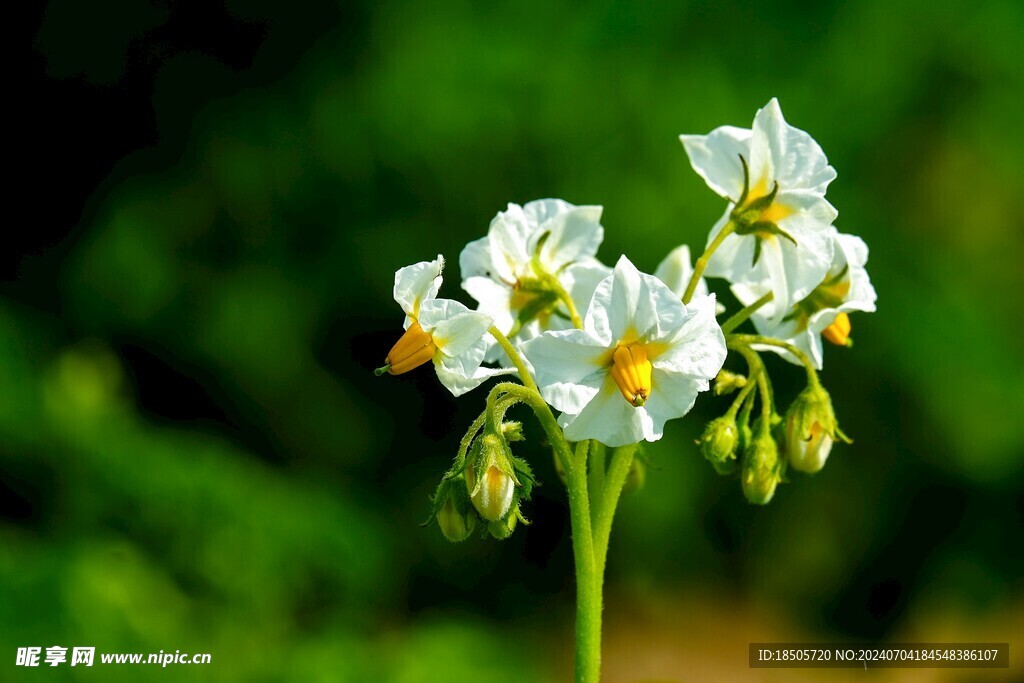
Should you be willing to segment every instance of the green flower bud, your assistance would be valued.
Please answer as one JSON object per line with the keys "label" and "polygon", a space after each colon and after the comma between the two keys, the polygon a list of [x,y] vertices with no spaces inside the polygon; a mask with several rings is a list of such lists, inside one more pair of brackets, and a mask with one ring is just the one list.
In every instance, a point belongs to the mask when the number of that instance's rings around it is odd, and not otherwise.
{"label": "green flower bud", "polygon": [[460,513],[452,497],[448,497],[445,501],[436,515],[437,522],[445,538],[454,543],[461,542],[470,536],[475,528],[476,516],[470,508]]}
{"label": "green flower bud", "polygon": [[466,486],[474,506],[484,520],[491,522],[502,519],[510,509],[516,484],[513,467],[508,456],[507,447],[502,438],[494,434],[484,434],[478,440],[473,449],[476,453],[475,462],[470,462],[465,471]]}
{"label": "green flower bud", "polygon": [[720,474],[728,474],[735,471],[736,461],[736,452],[740,437],[740,432],[735,420],[728,416],[722,416],[708,423],[701,438],[698,443],[705,458],[710,462]]}
{"label": "green flower bud", "polygon": [[722,369],[715,378],[713,390],[715,395],[727,395],[747,385],[747,379],[745,376]]}
{"label": "green flower bud", "polygon": [[760,421],[753,428],[753,437],[743,454],[741,481],[744,494],[750,503],[763,505],[771,501],[777,486],[782,480],[782,463],[779,458],[778,448],[767,423]]}
{"label": "green flower bud", "polygon": [[787,412],[785,427],[786,454],[790,464],[799,471],[813,473],[820,471],[824,466],[837,435],[841,438],[831,401],[827,391],[819,385],[808,385],[794,401]]}
{"label": "green flower bud", "polygon": [[499,540],[504,540],[511,536],[517,524],[519,516],[518,509],[509,512],[505,518],[492,521],[488,524],[488,532],[495,538]]}

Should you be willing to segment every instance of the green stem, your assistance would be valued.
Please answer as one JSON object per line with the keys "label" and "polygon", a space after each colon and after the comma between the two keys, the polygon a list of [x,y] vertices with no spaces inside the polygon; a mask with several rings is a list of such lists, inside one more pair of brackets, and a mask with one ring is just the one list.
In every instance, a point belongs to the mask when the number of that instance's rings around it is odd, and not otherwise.
{"label": "green stem", "polygon": [[461,441],[455,460],[460,466],[464,460],[473,441],[480,430],[492,414],[497,416],[500,424],[501,418],[510,407],[516,403],[521,402],[518,398],[502,396],[499,399],[496,395],[492,406],[491,396],[489,394],[487,405],[484,412],[479,415],[471,424]]}
{"label": "green stem", "polygon": [[601,645],[601,618],[602,606],[601,583],[595,556],[587,475],[587,442],[582,442],[575,453],[570,448],[550,408],[536,389],[509,382],[495,385],[488,397],[488,419],[502,419],[498,412],[505,403],[510,407],[515,402],[522,402],[530,406],[549,439],[566,472],[577,588],[576,640],[575,651],[575,683],[598,683],[600,675]]}
{"label": "green stem", "polygon": [[726,413],[726,417],[735,419],[738,412],[741,406],[751,392],[757,385],[757,378],[761,373],[760,368],[749,369],[748,375],[747,384],[741,388],[736,398]]}
{"label": "green stem", "polygon": [[729,334],[737,327],[744,322],[755,312],[774,298],[773,292],[770,291],[755,302],[739,311],[726,320],[721,326],[723,334]]}
{"label": "green stem", "polygon": [[555,275],[546,274],[545,283],[549,288],[556,293],[562,303],[566,306],[571,320],[575,328],[580,329],[584,329],[583,321],[578,311],[572,298]]}
{"label": "green stem", "polygon": [[637,447],[637,443],[617,448],[614,453],[604,484],[599,507],[595,513],[594,530],[594,552],[597,568],[597,578],[599,589],[603,589],[604,572],[606,564],[607,552],[614,516],[621,493],[629,474]]}
{"label": "green stem", "polygon": [[604,486],[605,476],[605,453],[606,447],[600,442],[593,440],[590,447],[588,474],[589,493],[592,505],[592,513],[597,516],[601,501],[600,497]]}
{"label": "green stem", "polygon": [[507,338],[495,326],[490,327],[489,332],[506,353],[517,370],[524,385],[538,393],[538,389],[524,361],[518,352]]}
{"label": "green stem", "polygon": [[762,412],[769,412],[773,403],[773,391],[768,373],[760,354],[745,344],[736,341],[735,338],[744,335],[730,335],[727,339],[727,348],[735,350],[743,356],[747,363],[751,375],[757,374],[757,384],[761,391],[763,407]]}
{"label": "green stem", "polygon": [[689,304],[711,256],[717,249],[728,235],[735,231],[736,225],[734,221],[730,220],[716,236],[697,260],[694,267],[694,271],[692,275],[682,298],[683,304]]}
{"label": "green stem", "polygon": [[586,463],[585,459],[574,462],[574,467],[567,473],[571,528],[577,589],[575,661],[575,683],[598,683],[600,678],[601,646],[602,595],[594,549],[590,504],[587,484]]}
{"label": "green stem", "polygon": [[784,349],[796,357],[804,366],[807,373],[808,383],[813,386],[820,385],[816,369],[808,356],[802,350],[790,343],[783,340],[759,335],[741,334],[731,334],[727,339],[727,346],[731,341],[738,345],[748,346],[754,344],[773,346]]}

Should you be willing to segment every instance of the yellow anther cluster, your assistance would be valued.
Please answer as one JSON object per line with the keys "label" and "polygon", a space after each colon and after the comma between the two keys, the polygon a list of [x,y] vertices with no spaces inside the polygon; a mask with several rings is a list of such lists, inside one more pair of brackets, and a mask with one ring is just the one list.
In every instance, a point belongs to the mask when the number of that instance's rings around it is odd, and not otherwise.
{"label": "yellow anther cluster", "polygon": [[418,322],[413,322],[396,344],[392,348],[386,359],[387,373],[394,375],[399,375],[416,368],[432,359],[437,351],[433,338],[423,330]]}
{"label": "yellow anther cluster", "polygon": [[644,346],[640,344],[631,344],[627,346],[618,345],[613,354],[613,365],[610,373],[627,402],[636,407],[643,406],[650,396],[651,389],[652,366],[649,360]]}
{"label": "yellow anther cluster", "polygon": [[840,312],[833,323],[822,332],[823,336],[832,343],[841,346],[846,346],[850,345],[850,335],[852,327],[848,315],[844,312]]}

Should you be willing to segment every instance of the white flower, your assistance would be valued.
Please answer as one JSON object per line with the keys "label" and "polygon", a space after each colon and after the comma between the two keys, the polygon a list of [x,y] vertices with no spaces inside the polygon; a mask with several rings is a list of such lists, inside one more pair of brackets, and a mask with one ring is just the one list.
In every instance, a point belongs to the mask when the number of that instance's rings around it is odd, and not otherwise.
{"label": "white flower", "polygon": [[826,188],[836,175],[818,144],[805,132],[786,124],[777,101],[773,99],[755,115],[752,131],[724,125],[705,136],[682,134],[681,139],[695,171],[704,178],[710,188],[731,202],[709,236],[709,245],[731,220],[736,231],[726,237],[710,259],[706,273],[712,277],[723,277],[734,283],[770,279],[775,298],[786,309],[790,302],[804,298],[822,280],[832,260],[832,246],[826,232],[838,213],[824,197]]}
{"label": "white flower", "polygon": [[[775,301],[769,302],[752,315],[751,319],[757,330],[763,335],[788,341],[809,355],[818,369],[822,367],[823,354],[822,337],[838,345],[849,345],[851,326],[848,313],[855,311],[871,312],[875,310],[876,294],[865,268],[869,249],[860,237],[840,233],[833,227],[828,235],[834,244],[834,257],[829,271],[820,283],[804,298],[786,309],[780,309]],[[741,283],[732,286],[732,290],[743,305],[750,305],[770,289],[770,283],[766,280],[755,283]],[[792,354],[778,347],[765,346],[757,348],[777,352],[792,363],[799,362]]]}
{"label": "white flower", "polygon": [[[688,245],[681,245],[670,252],[655,270],[654,276],[666,284],[678,297],[682,298],[694,272]],[[709,293],[708,285],[703,277],[698,281],[694,295],[703,296]],[[720,314],[725,311],[725,307],[720,303],[716,303],[716,313]]]}
{"label": "white flower", "polygon": [[583,329],[548,332],[523,344],[523,350],[536,372],[536,380],[546,401],[563,413],[559,421],[569,442],[594,438],[609,446],[620,446],[644,440],[653,441],[662,437],[665,421],[687,414],[699,393],[708,389],[710,379],[718,373],[726,357],[725,339],[715,319],[714,296],[696,296],[688,307],[660,279],[641,273],[623,255],[611,275],[600,283],[590,304]]}
{"label": "white flower", "polygon": [[471,311],[462,304],[452,300],[435,298],[441,284],[444,259],[440,254],[435,261],[418,263],[398,270],[395,275],[394,297],[406,315],[403,327],[406,331],[389,353],[380,374],[384,371],[394,375],[403,374],[431,360],[439,379],[456,397],[467,392],[494,375],[507,373],[511,370],[481,367],[486,347],[484,338],[492,323],[491,317],[481,313]]}
{"label": "white flower", "polygon": [[[524,206],[510,204],[492,220],[486,237],[470,242],[460,255],[462,286],[479,303],[478,310],[492,317],[495,325],[504,335],[513,334],[520,341],[537,336],[541,331],[573,327],[568,312],[558,300],[557,294],[541,280],[545,274],[554,276],[582,312],[598,284],[611,271],[594,257],[603,238],[603,228],[600,224],[602,206],[576,206],[557,199],[531,201]],[[487,358],[497,358],[500,354],[495,350]]]}

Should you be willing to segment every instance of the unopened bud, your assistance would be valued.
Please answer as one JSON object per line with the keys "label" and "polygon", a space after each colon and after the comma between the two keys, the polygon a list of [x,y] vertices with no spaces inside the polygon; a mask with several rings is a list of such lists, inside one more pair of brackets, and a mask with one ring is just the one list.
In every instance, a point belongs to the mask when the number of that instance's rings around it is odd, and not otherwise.
{"label": "unopened bud", "polygon": [[511,510],[504,519],[500,519],[492,521],[488,524],[488,531],[493,537],[499,540],[504,540],[511,536],[518,522],[518,510]]}
{"label": "unopened bud", "polygon": [[460,513],[453,499],[449,496],[436,515],[436,520],[444,536],[451,542],[460,542],[469,537],[475,528],[476,516],[470,508]]}
{"label": "unopened bud", "polygon": [[710,462],[720,474],[728,474],[735,471],[737,447],[740,435],[735,419],[728,416],[721,416],[708,423],[699,442],[701,451],[706,459]]}
{"label": "unopened bud", "polygon": [[779,459],[778,448],[766,423],[759,422],[753,429],[753,437],[743,454],[741,481],[744,494],[750,503],[763,505],[771,501],[777,486],[782,480],[782,464]]}
{"label": "unopened bud", "polygon": [[713,391],[715,395],[727,395],[747,385],[747,378],[742,375],[722,369],[717,375],[714,382]]}
{"label": "unopened bud", "polygon": [[825,464],[838,431],[838,427],[829,395],[820,385],[809,385],[794,401],[787,412],[785,430],[787,456],[790,464],[799,471],[813,473],[820,471]]}
{"label": "unopened bud", "polygon": [[507,447],[497,435],[484,433],[473,447],[481,449],[475,462],[469,465],[465,472],[467,488],[474,506],[484,519],[492,522],[505,517],[511,506],[516,483],[512,475],[512,468],[505,451]]}

